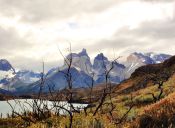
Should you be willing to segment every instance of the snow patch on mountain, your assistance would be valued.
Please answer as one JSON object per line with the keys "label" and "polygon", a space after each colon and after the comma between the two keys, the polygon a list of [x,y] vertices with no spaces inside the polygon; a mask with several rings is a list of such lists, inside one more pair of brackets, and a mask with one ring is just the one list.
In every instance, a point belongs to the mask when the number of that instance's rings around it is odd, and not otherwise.
{"label": "snow patch on mountain", "polygon": [[0,79],[9,78],[11,78],[15,76],[14,72],[10,70],[8,71],[1,71],[0,69]]}
{"label": "snow patch on mountain", "polygon": [[17,76],[22,82],[27,83],[32,83],[38,81],[41,77],[41,73],[37,73],[32,71],[24,70],[20,70],[22,71],[18,71],[16,74],[16,78]]}

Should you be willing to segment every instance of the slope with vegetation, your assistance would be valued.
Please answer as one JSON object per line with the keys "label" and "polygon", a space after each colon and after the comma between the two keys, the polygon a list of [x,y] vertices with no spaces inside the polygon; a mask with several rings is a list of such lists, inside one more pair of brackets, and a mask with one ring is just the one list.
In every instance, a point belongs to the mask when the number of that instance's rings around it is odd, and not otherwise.
{"label": "slope with vegetation", "polygon": [[[35,109],[34,113],[25,113],[21,115],[15,112],[13,116],[6,119],[0,119],[0,125],[4,126],[29,127],[33,128],[36,127],[49,127],[56,128],[60,127],[79,128],[113,128],[117,127],[136,128],[171,128],[175,127],[175,81],[175,56],[174,56],[162,63],[143,66],[139,68],[132,74],[130,78],[124,81],[118,85],[114,85],[110,83],[109,74],[113,67],[111,64],[111,68],[105,70],[106,81],[101,85],[93,87],[93,78],[92,81],[92,85],[87,89],[82,88],[80,89],[72,89],[71,78],[68,69],[67,76],[68,88],[66,88],[61,92],[52,92],[52,89],[48,95],[52,100],[59,101],[59,97],[66,99],[71,103],[75,100],[88,101],[90,105],[83,110],[79,111],[74,109],[74,112],[67,110],[68,114],[66,115],[60,115],[55,113],[51,113],[42,109],[38,108]],[[71,67],[71,59],[67,61],[69,67]],[[115,59],[112,63],[115,63]]]}

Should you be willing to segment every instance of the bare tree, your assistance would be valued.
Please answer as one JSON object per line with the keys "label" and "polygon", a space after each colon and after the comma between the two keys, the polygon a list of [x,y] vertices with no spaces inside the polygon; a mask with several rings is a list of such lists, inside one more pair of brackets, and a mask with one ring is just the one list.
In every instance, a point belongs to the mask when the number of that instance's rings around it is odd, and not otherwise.
{"label": "bare tree", "polygon": [[[73,99],[73,82],[72,71],[71,73],[73,59],[72,54],[71,43],[68,50],[69,52],[69,53],[67,57],[65,57],[61,51],[60,49],[59,51],[60,53],[64,59],[66,66],[67,66],[66,71],[61,71],[59,72],[63,73],[66,79],[67,84],[67,88],[64,90],[66,91],[65,96],[66,100],[69,104],[70,106],[70,110],[65,108],[60,107],[63,109],[68,112],[69,116],[69,126],[67,127],[72,128],[73,126],[72,127],[73,119],[73,115],[72,111],[79,113],[80,113],[80,111],[74,108],[73,103],[72,105]],[[59,107],[61,106],[56,106]]]}
{"label": "bare tree", "polygon": [[116,107],[112,102],[111,107],[111,108],[109,112],[109,114],[111,118],[113,123],[117,126],[121,124],[123,122],[124,122],[127,117],[129,113],[132,109],[134,106],[132,93],[130,99],[131,100],[131,104],[129,106],[128,110],[120,117],[118,117],[116,118],[113,113],[114,113],[114,111]]}
{"label": "bare tree", "polygon": [[[112,87],[112,84],[110,80],[110,74],[114,67],[117,62],[117,60],[121,57],[117,57],[119,58],[113,60],[110,65],[111,66],[107,67],[104,61],[104,57],[103,59],[102,57],[104,70],[105,82],[105,86],[102,93],[101,99],[99,99],[99,103],[96,108],[93,114],[94,117],[97,113],[100,108],[101,110],[103,105],[107,105],[107,108],[109,108],[109,112],[108,110],[107,114],[108,112],[111,118],[113,123],[117,126],[123,122],[126,118],[127,116],[134,106],[134,105],[135,104],[131,103],[128,109],[123,115],[122,117],[118,117],[116,118],[113,113],[114,113],[115,109],[116,109],[116,105],[113,103],[112,98],[112,94],[114,91]],[[109,102],[105,103],[107,97],[109,97]],[[133,99],[132,94],[131,96],[131,102]]]}
{"label": "bare tree", "polygon": [[[90,82],[85,80],[86,81],[84,81],[86,85],[87,85],[90,90],[88,97],[89,95],[89,101],[90,107],[92,105],[93,101],[93,92],[95,80],[94,78],[95,76],[95,72],[93,71],[89,71],[86,64],[85,63],[86,69],[87,74],[90,76]],[[87,116],[87,111],[88,107],[84,108],[85,115]],[[91,108],[90,110],[92,113],[92,107],[89,108]]]}
{"label": "bare tree", "polygon": [[162,96],[164,92],[163,88],[164,82],[166,82],[169,78],[171,76],[171,72],[167,71],[163,70],[165,71],[159,72],[161,73],[149,75],[150,78],[149,79],[154,83],[152,84],[157,85],[157,90],[158,88],[159,92],[157,96],[153,93],[149,93],[147,94],[151,94],[154,100],[154,102],[156,102],[161,99]]}
{"label": "bare tree", "polygon": [[[32,101],[25,100],[27,101],[23,102],[19,101],[21,100],[15,99],[17,97],[15,97],[10,101],[15,102],[15,105],[12,105],[7,99],[7,102],[11,108],[12,110],[12,114],[15,115],[19,116],[23,120],[28,124],[30,125],[30,122],[35,123],[38,121],[43,120],[44,120],[50,117],[50,115],[48,113],[50,113],[50,111],[48,107],[47,101],[42,98],[43,87],[45,86],[46,77],[47,77],[44,73],[44,61],[43,63],[41,77],[39,85],[39,90],[37,94],[36,98],[32,99]],[[21,112],[17,112],[15,109],[16,104],[19,108],[20,106]],[[31,112],[29,112],[30,110]],[[32,108],[32,111],[31,110]],[[46,113],[47,112],[47,115]]]}
{"label": "bare tree", "polygon": [[100,97],[99,102],[93,114],[94,117],[97,113],[100,108],[101,110],[103,105],[105,101],[105,100],[108,95],[111,97],[111,86],[112,88],[110,81],[110,74],[113,68],[114,68],[114,64],[115,64],[118,58],[112,61],[110,66],[109,69],[105,63],[104,58],[104,56],[100,56],[103,58],[101,58],[102,60],[104,72],[104,74],[103,74],[105,78],[105,86],[103,90],[101,98]]}

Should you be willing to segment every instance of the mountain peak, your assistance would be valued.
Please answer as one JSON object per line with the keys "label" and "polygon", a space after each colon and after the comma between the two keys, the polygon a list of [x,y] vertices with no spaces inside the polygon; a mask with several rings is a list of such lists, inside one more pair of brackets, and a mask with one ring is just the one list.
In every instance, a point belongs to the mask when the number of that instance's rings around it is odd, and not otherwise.
{"label": "mountain peak", "polygon": [[107,57],[105,57],[103,53],[98,54],[95,58],[95,60],[108,60]]}
{"label": "mountain peak", "polygon": [[10,63],[5,59],[0,59],[0,70],[4,71],[8,71],[11,70],[15,72],[15,71]]}
{"label": "mountain peak", "polygon": [[84,56],[88,56],[89,57],[87,53],[86,49],[83,48],[81,52],[77,53],[71,53],[66,56],[66,58],[68,58],[72,57],[72,58]]}
{"label": "mountain peak", "polygon": [[93,67],[94,69],[103,70],[105,65],[106,67],[110,62],[109,63],[108,58],[103,55],[103,53],[101,53],[97,55],[94,60]]}
{"label": "mountain peak", "polygon": [[[131,55],[134,55],[138,57],[149,57],[150,54],[151,56],[151,53],[147,53],[137,52],[133,52],[135,53],[131,53]],[[152,52],[152,54],[153,54],[153,53]]]}
{"label": "mountain peak", "polygon": [[81,52],[79,52],[79,56],[83,56],[86,55],[87,57],[87,53],[86,49],[83,48]]}

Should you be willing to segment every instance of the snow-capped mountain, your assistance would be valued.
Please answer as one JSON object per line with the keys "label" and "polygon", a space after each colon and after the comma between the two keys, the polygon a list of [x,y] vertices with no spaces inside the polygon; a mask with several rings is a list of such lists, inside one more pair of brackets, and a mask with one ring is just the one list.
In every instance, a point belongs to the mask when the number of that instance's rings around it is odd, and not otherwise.
{"label": "snow-capped mountain", "polygon": [[28,85],[30,83],[31,83],[35,82],[39,80],[41,75],[39,74],[41,73],[37,73],[30,71],[26,70],[22,70],[17,72],[15,70],[12,66],[7,60],[3,59],[1,59],[0,62],[0,87],[1,89],[10,90],[16,90],[16,88],[21,86]]}
{"label": "snow-capped mountain", "polygon": [[166,60],[170,58],[171,56],[172,55],[164,54],[158,54],[151,52],[150,53],[146,53],[143,55],[150,57],[156,65],[156,63],[161,63]]}
{"label": "snow-capped mountain", "polygon": [[[102,54],[104,53],[101,53],[96,56],[94,60],[93,65],[91,63],[90,58],[87,53],[85,49],[82,50],[82,51],[77,54],[78,53],[73,53],[67,56],[68,60],[71,56],[72,58],[72,63],[71,70],[72,70],[71,74],[77,74],[75,78],[73,78],[73,82],[74,86],[78,86],[78,87],[82,86],[82,87],[86,86],[91,83],[90,79],[92,76],[93,73],[94,75],[95,84],[103,83],[105,80],[104,75],[105,73],[105,69],[109,70],[109,67],[110,69],[112,63],[108,60],[109,59]],[[114,62],[114,67],[112,70],[110,75],[111,81],[112,82],[118,83],[122,81],[120,80],[123,80],[122,74],[124,70],[125,66],[116,62],[115,64]],[[64,65],[61,67],[57,69],[57,71],[66,72],[67,68],[67,66],[65,62]],[[59,75],[56,73],[51,76],[52,77],[53,77],[56,79],[61,76],[59,76],[55,77],[55,74]],[[62,83],[62,85],[65,85],[65,83]],[[62,75],[64,75],[63,72]],[[71,75],[73,76],[75,75]]]}
{"label": "snow-capped mountain", "polygon": [[3,85],[8,83],[8,79],[10,79],[14,77],[15,75],[15,70],[14,69],[8,61],[4,59],[1,59],[0,62],[0,87],[4,86]]}
{"label": "snow-capped mountain", "polygon": [[126,63],[125,61],[124,63],[125,67],[126,67],[125,72],[125,78],[129,78],[130,76],[135,70],[136,69],[144,65],[150,64],[154,64],[161,63],[167,59],[171,57],[171,55],[163,54],[157,54],[152,52],[150,53],[139,53],[135,52],[131,54],[127,57]]}
{"label": "snow-capped mountain", "polygon": [[[65,57],[68,59],[72,58],[72,62],[70,70],[70,73],[72,77],[72,81],[73,87],[86,87],[90,85],[91,85],[92,79],[92,74],[94,74],[94,83],[97,84],[105,82],[105,69],[109,70],[112,65],[111,61],[107,60],[109,59],[103,55],[103,53],[98,54],[95,58],[94,61],[93,66],[91,63],[90,58],[87,53],[85,49],[78,53],[72,53]],[[48,89],[49,85],[52,89],[62,89],[66,87],[67,87],[67,83],[66,74],[68,71],[68,67],[65,62],[63,66],[56,68],[51,69],[47,74],[47,79],[46,77],[45,85],[43,89],[44,91],[48,91],[49,87]],[[123,74],[125,67],[125,66],[116,62],[114,63],[114,67],[109,75],[110,77],[111,82],[116,83],[118,83],[122,81],[123,79]],[[29,86],[29,90],[34,90],[36,91],[39,86],[40,82],[37,82]]]}
{"label": "snow-capped mountain", "polygon": [[[106,57],[105,57],[103,53],[98,54],[94,59],[93,63],[91,63],[91,60],[87,53],[86,49],[83,49],[81,52],[77,53],[72,53],[66,56],[67,60],[71,58],[72,58],[72,64],[70,69],[70,73],[72,77],[72,83],[74,87],[86,87],[90,85],[92,81],[91,82],[92,75],[94,79],[94,84],[99,84],[105,82],[105,71],[110,69],[112,65],[112,61],[111,61]],[[24,70],[20,70],[22,71],[15,72],[15,70],[7,60],[0,60],[0,83],[1,89],[10,90],[17,93],[22,92],[22,93],[27,92],[35,92],[39,89],[41,73],[36,73],[32,71]],[[129,78],[132,73],[139,67],[144,65],[151,64],[160,63],[167,59],[171,57],[171,56],[166,54],[146,53],[139,53],[135,52],[135,53],[130,54],[127,58],[125,62],[117,62],[113,63],[113,68],[109,74],[109,78],[112,83],[119,83],[125,79]],[[44,91],[48,91],[49,87],[56,90],[57,89],[62,89],[66,87],[67,85],[66,73],[68,72],[68,67],[66,63],[66,61],[61,67],[57,67],[50,69],[46,75],[45,74],[46,79],[45,81],[45,85],[43,89]]]}

